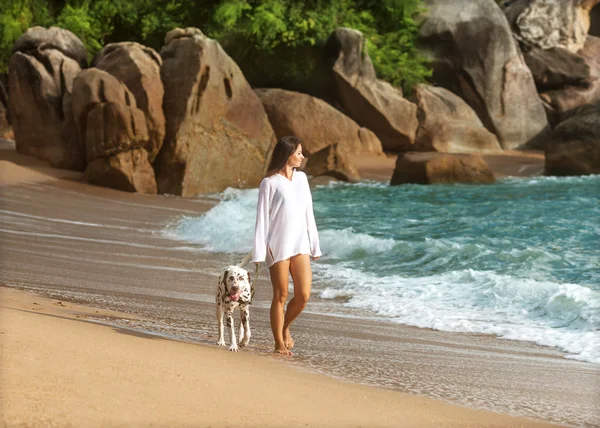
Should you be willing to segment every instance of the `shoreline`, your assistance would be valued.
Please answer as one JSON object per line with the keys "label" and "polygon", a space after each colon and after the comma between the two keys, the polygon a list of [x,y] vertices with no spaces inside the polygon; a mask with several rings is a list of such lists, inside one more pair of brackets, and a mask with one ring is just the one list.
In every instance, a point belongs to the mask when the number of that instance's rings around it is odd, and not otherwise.
{"label": "shoreline", "polygon": [[138,426],[175,426],[195,424],[218,426],[398,426],[554,426],[549,423],[461,407],[424,397],[340,381],[326,376],[297,370],[287,366],[285,359],[264,355],[228,352],[223,348],[166,340],[87,321],[88,316],[126,316],[101,309],[60,302],[22,291],[0,286],[2,331],[2,416],[0,426],[112,426],[132,423]]}
{"label": "shoreline", "polygon": [[[508,177],[521,178],[543,175],[544,171],[545,156],[543,152],[539,151],[528,151],[506,150],[502,152],[490,154],[479,154],[489,166],[497,180]],[[355,157],[356,165],[360,175],[363,180],[371,180],[389,182],[392,177],[398,155],[394,154],[388,154],[376,155],[368,153],[364,153]]]}
{"label": "shoreline", "polygon": [[[83,173],[74,171],[57,169],[49,166],[47,163],[26,155],[19,154],[15,148],[15,142],[11,140],[0,139],[0,186],[13,185],[29,182],[40,182],[61,179],[84,182],[85,180]],[[495,178],[515,177],[519,178],[543,175],[545,158],[544,153],[539,151],[527,151],[507,150],[499,153],[481,155],[491,168]],[[398,155],[389,153],[377,155],[367,152],[355,157],[356,165],[362,180],[369,180],[389,182],[392,177]],[[317,180],[324,181],[319,178]]]}

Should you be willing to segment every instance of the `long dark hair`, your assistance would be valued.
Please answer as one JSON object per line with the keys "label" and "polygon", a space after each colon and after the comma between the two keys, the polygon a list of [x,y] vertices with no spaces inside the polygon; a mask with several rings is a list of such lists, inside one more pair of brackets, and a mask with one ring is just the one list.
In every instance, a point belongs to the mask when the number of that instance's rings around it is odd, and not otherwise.
{"label": "long dark hair", "polygon": [[284,168],[289,158],[296,150],[298,146],[302,143],[301,139],[294,136],[285,136],[278,140],[274,148],[268,170],[265,177],[269,177],[275,174]]}

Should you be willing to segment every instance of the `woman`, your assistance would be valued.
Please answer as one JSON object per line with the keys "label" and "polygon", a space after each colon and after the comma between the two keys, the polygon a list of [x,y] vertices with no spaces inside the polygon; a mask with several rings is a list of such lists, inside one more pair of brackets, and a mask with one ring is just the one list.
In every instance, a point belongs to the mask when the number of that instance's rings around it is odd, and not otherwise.
{"label": "woman", "polygon": [[[295,137],[289,136],[280,139],[275,146],[268,172],[260,184],[252,259],[254,263],[266,262],[269,269],[273,290],[273,297],[270,313],[271,326],[275,343],[275,353],[291,355],[294,342],[290,334],[290,325],[304,309],[310,297],[312,277],[309,254],[316,261],[321,255],[309,184],[305,174],[297,170],[304,158],[302,153],[301,140]],[[288,282],[290,272],[294,283],[294,295],[284,312],[284,308],[288,293]]]}

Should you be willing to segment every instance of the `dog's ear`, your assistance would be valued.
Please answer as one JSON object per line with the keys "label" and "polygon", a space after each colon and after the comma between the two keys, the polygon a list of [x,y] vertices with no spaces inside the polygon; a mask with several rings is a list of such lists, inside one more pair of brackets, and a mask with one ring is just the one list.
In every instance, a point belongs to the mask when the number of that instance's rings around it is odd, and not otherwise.
{"label": "dog's ear", "polygon": [[224,286],[228,285],[227,284],[227,279],[229,276],[229,270],[225,270],[223,274],[223,281],[222,281]]}

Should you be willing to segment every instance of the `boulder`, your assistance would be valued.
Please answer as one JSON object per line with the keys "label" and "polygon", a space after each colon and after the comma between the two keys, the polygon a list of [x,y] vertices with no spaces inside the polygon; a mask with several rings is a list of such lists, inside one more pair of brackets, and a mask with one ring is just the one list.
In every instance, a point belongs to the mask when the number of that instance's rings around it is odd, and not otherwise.
{"label": "boulder", "polygon": [[600,174],[600,103],[580,108],[568,118],[555,127],[549,135],[545,147],[546,162],[545,169],[545,174],[558,176]]}
{"label": "boulder", "polygon": [[149,138],[144,112],[137,108],[136,99],[126,86],[109,73],[95,68],[91,68],[81,72],[74,81],[72,99],[73,115],[80,140],[85,142],[87,164],[85,175],[88,181],[95,184],[127,191],[133,191],[143,193],[156,193],[156,184],[152,167],[146,149]]}
{"label": "boulder", "polygon": [[80,140],[85,142],[86,150],[86,158],[88,162],[96,158],[108,156],[124,151],[136,148],[142,148],[147,144],[148,132],[146,127],[144,113],[137,108],[135,97],[124,84],[112,75],[96,68],[91,68],[81,72],[74,81],[72,98],[73,115],[75,119]]}
{"label": "boulder", "polygon": [[597,4],[590,12],[590,28],[588,34],[596,37],[600,37],[600,4]]}
{"label": "boulder", "polygon": [[550,89],[562,88],[567,85],[588,86],[590,82],[590,67],[582,57],[563,48],[556,47],[548,49],[543,49],[534,47],[523,51],[524,58],[528,67],[531,71],[536,85],[541,92]]}
{"label": "boulder", "polygon": [[384,156],[383,148],[381,143],[378,137],[369,128],[360,127],[358,134],[361,146],[361,152],[366,152],[378,155]]}
{"label": "boulder", "polygon": [[391,185],[407,184],[411,183],[416,184],[466,183],[473,183],[486,184],[496,182],[493,173],[481,156],[466,154],[445,154],[433,152],[408,152],[399,156],[390,182]]}
{"label": "boulder", "polygon": [[154,164],[159,192],[191,197],[201,193],[218,192],[232,186],[243,187],[257,187],[266,171],[266,162],[276,141],[274,133],[262,104],[244,77],[240,69],[216,41],[205,36],[196,28],[174,29],[167,34],[161,53],[163,60],[161,75],[165,90],[163,105],[166,122],[166,134],[163,147]]}
{"label": "boulder", "polygon": [[540,96],[555,112],[562,113],[578,107],[593,103],[600,100],[600,38],[592,36],[588,36],[583,48],[575,54],[589,69],[589,76],[584,80],[576,84],[566,84],[561,87],[548,88],[544,90],[540,90]]}
{"label": "boulder", "polygon": [[547,127],[548,123],[543,104],[538,95],[531,73],[525,64],[505,16],[494,0],[482,0],[475,2],[468,0],[425,0],[426,11],[420,28],[419,41],[420,50],[428,58],[433,70],[433,79],[436,84],[452,91],[468,103],[475,111],[486,128],[495,134],[504,149],[516,148],[533,138]]}
{"label": "boulder", "polygon": [[[568,0],[563,2],[530,0],[516,0],[505,6],[504,11],[523,52],[525,60],[532,73],[541,98],[545,103],[549,119],[554,124],[560,114],[576,107],[594,102],[600,98],[600,38],[586,35],[590,24],[590,11],[594,5],[600,4],[600,0]],[[593,10],[600,9],[598,5]]]}
{"label": "boulder", "polygon": [[80,116],[80,120],[84,119],[86,151],[86,155],[88,162],[98,158],[111,156],[122,152],[144,147],[149,137],[146,127],[143,112],[134,106],[111,102],[104,102],[93,105],[86,115]]}
{"label": "boulder", "polygon": [[417,115],[419,122],[414,150],[426,152],[434,151],[449,153],[468,153],[477,152],[486,153],[502,151],[496,136],[486,129],[473,109],[455,94],[444,88],[421,84],[415,87],[411,99],[418,107]]}
{"label": "boulder", "polygon": [[8,94],[5,88],[4,81],[0,78],[0,138],[12,140],[14,137],[12,132],[12,128],[10,124],[10,120],[8,106]]}
{"label": "boulder", "polygon": [[341,181],[354,182],[360,180],[360,175],[356,167],[353,162],[353,157],[347,146],[338,143],[334,143],[314,153],[308,157],[306,164],[303,170],[308,175],[312,177],[325,176],[331,177]]}
{"label": "boulder", "polygon": [[14,136],[12,129],[8,120],[8,111],[1,102],[0,104],[0,139],[13,140]]}
{"label": "boulder", "polygon": [[162,65],[162,59],[158,53],[150,48],[134,42],[109,43],[97,54],[92,63],[97,68],[110,73],[126,85],[135,98],[138,109],[144,112],[149,136],[148,144],[145,148],[148,153],[148,157],[151,162],[155,159],[162,146],[165,134],[165,119],[162,106],[164,94],[164,89],[160,74],[160,69]]}
{"label": "boulder", "polygon": [[88,53],[83,43],[75,34],[68,30],[57,27],[46,28],[39,26],[35,26],[28,29],[15,43],[13,48],[13,52],[21,52],[29,55],[34,56],[47,50],[56,50],[77,63],[80,68],[87,68]]}
{"label": "boulder", "polygon": [[150,164],[147,151],[141,148],[120,152],[111,156],[96,158],[88,163],[85,173],[86,178],[90,183],[102,186],[130,192],[134,192],[150,194],[156,194],[157,190],[154,172]]}
{"label": "boulder", "polygon": [[348,28],[338,28],[332,34],[327,41],[325,48],[327,58],[332,65],[333,83],[333,97],[336,106],[361,126],[368,128],[376,134],[385,150],[398,151],[411,150],[413,145],[418,124],[415,105],[403,97],[402,90],[394,87],[385,81],[376,78],[375,70],[367,51],[363,35],[360,31]]}
{"label": "boulder", "polygon": [[362,128],[358,124],[330,105],[322,100],[305,94],[281,89],[257,89],[256,92],[264,107],[274,131],[278,139],[288,135],[293,135],[302,139],[302,147],[305,154],[309,156],[333,144],[339,144],[347,147],[352,153],[371,150],[377,153],[381,153],[381,145],[375,135]]}
{"label": "boulder", "polygon": [[513,29],[517,38],[526,44],[536,46],[543,49],[549,49],[559,47],[575,53],[583,48],[590,26],[590,13],[594,6],[600,3],[600,0],[516,0],[508,4],[504,9],[505,14]]}
{"label": "boulder", "polygon": [[[18,152],[49,162],[53,167],[83,171],[85,167],[84,150],[77,138],[70,113],[70,96],[74,78],[81,70],[80,63],[61,51],[52,47],[56,45],[45,41],[33,49],[35,39],[28,30],[23,36],[28,42],[17,41],[15,51],[9,63],[9,83],[8,94],[12,124]],[[73,34],[69,40],[76,38]],[[26,52],[18,51],[26,48]],[[61,30],[61,35],[67,30]]]}

